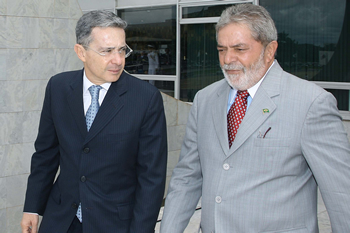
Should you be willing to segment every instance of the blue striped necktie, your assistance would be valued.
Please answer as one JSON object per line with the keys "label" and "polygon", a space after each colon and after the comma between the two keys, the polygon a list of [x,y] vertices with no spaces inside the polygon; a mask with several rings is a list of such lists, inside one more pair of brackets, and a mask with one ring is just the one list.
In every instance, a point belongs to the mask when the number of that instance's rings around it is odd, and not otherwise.
{"label": "blue striped necktie", "polygon": [[94,85],[90,87],[88,89],[91,95],[91,104],[88,109],[86,115],[86,120],[87,130],[89,131],[96,115],[99,109],[99,100],[98,102],[99,96],[99,92],[102,88],[103,87],[96,85]]}

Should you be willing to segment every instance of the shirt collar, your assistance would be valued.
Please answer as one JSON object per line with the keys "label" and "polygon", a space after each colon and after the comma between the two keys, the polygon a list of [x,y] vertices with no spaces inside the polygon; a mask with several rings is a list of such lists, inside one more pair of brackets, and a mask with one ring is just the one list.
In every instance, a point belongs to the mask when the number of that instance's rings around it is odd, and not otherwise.
{"label": "shirt collar", "polygon": [[[85,70],[84,69],[83,82],[83,93],[86,93],[87,92],[89,87],[93,85],[96,85],[94,84],[87,78]],[[108,91],[109,88],[111,84],[112,83],[109,82],[105,83],[100,85],[100,86],[107,91]]]}

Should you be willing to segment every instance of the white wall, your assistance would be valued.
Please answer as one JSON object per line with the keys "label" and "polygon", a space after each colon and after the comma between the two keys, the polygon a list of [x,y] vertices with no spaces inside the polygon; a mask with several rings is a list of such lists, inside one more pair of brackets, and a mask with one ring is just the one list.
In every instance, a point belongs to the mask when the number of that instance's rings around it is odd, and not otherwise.
{"label": "white wall", "polygon": [[23,205],[31,156],[34,151],[34,141],[36,137],[46,84],[49,78],[56,73],[69,70],[80,69],[84,66],[76,55],[73,49],[75,42],[75,26],[82,13],[76,0],[66,0],[62,1],[52,0],[29,1],[17,0],[0,0],[0,84],[1,88],[0,95],[0,216],[0,233],[21,233],[20,224],[23,212]]}
{"label": "white wall", "polygon": [[98,9],[105,9],[110,10],[114,12],[115,4],[116,0],[78,0],[80,6],[83,12],[85,12]]}

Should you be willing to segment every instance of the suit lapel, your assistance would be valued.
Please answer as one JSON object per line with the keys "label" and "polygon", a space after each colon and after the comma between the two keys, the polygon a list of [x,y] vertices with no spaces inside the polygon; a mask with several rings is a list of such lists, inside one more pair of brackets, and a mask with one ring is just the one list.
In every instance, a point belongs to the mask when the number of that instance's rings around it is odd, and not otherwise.
{"label": "suit lapel", "polygon": [[78,72],[76,76],[71,78],[70,88],[71,88],[70,92],[67,96],[67,101],[72,114],[74,118],[83,137],[85,137],[87,133],[87,131],[84,114],[83,95],[83,70],[82,70]]}
{"label": "suit lapel", "polygon": [[121,96],[127,91],[127,78],[124,72],[117,82],[112,83],[105,97],[99,110],[89,131],[85,140],[85,143],[89,142],[93,138],[111,121],[124,105],[123,100]]}
{"label": "suit lapel", "polygon": [[223,150],[227,157],[229,151],[228,142],[227,121],[227,106],[229,93],[231,88],[230,87],[225,80],[218,90],[217,94],[213,100],[213,105],[216,107],[212,108],[212,113],[215,129],[221,146]]}
{"label": "suit lapel", "polygon": [[[273,98],[275,98],[279,95],[280,91],[280,81],[281,75],[283,70],[275,60],[275,64],[273,65],[258,89],[257,93],[255,94],[254,98],[245,115],[237,133],[236,138],[231,147],[229,151],[229,155],[233,154],[253,133],[257,131],[260,126],[265,122],[267,118],[271,116],[277,107]],[[265,109],[269,110],[264,112],[264,108]]]}

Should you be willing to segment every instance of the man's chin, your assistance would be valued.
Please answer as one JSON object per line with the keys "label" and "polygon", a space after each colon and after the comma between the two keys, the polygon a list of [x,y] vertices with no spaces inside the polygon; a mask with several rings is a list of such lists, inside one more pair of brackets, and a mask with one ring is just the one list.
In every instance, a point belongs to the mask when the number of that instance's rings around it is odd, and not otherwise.
{"label": "man's chin", "polygon": [[246,85],[244,85],[241,83],[240,82],[241,77],[242,79],[241,75],[232,75],[232,74],[230,75],[226,73],[225,72],[225,76],[224,74],[226,80],[230,86],[237,90],[247,90],[245,89],[244,89]]}

